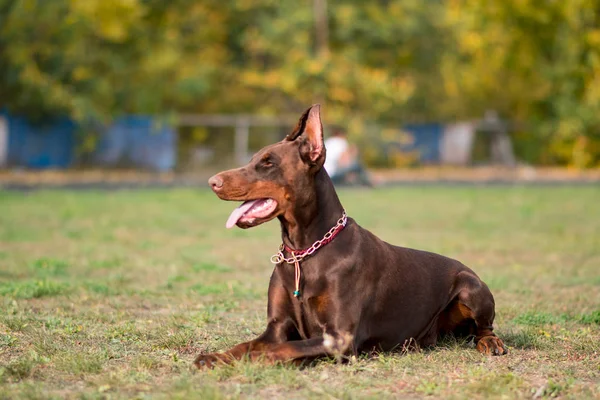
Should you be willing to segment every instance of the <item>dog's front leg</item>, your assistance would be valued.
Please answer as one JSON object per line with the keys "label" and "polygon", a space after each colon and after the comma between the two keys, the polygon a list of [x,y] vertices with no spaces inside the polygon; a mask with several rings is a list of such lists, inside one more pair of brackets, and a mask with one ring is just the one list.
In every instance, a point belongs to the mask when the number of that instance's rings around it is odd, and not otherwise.
{"label": "dog's front leg", "polygon": [[328,333],[324,333],[323,337],[319,337],[276,344],[267,345],[259,349],[254,350],[249,353],[249,358],[253,361],[264,361],[270,363],[296,361],[301,361],[326,356],[333,356],[337,357],[349,354],[353,351],[353,336],[349,333],[332,331]]}
{"label": "dog's front leg", "polygon": [[219,363],[223,363],[228,364],[236,360],[241,359],[247,355],[265,352],[267,348],[278,345],[300,336],[296,325],[293,319],[293,308],[289,293],[284,286],[276,268],[270,279],[268,295],[268,305],[267,309],[268,319],[267,327],[264,333],[252,341],[241,343],[222,353],[200,354],[193,363],[199,368],[210,368]]}
{"label": "dog's front leg", "polygon": [[273,319],[268,324],[265,332],[255,339],[247,342],[241,343],[222,353],[199,354],[193,363],[199,368],[211,368],[220,363],[228,364],[245,356],[254,352],[260,352],[271,346],[286,342],[293,331],[295,327],[291,319],[286,319],[282,321],[277,319]]}

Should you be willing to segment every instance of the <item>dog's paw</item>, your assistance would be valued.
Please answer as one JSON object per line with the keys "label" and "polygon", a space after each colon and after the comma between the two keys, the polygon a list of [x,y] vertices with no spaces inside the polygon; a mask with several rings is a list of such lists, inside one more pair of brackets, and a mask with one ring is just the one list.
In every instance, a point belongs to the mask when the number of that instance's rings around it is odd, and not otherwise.
{"label": "dog's paw", "polygon": [[498,356],[507,354],[508,350],[501,339],[496,336],[484,336],[477,342],[476,349],[483,354],[490,355]]}
{"label": "dog's paw", "polygon": [[231,362],[230,358],[223,354],[215,353],[211,353],[209,354],[201,354],[196,357],[194,364],[198,369],[210,369],[214,368],[217,364],[227,364]]}

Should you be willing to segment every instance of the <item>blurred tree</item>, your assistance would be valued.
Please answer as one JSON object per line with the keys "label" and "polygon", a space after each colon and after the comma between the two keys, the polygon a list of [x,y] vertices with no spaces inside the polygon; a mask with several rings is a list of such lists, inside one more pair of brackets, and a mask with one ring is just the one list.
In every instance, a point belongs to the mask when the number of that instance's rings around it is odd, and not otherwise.
{"label": "blurred tree", "polygon": [[[494,109],[520,127],[515,137],[520,155],[530,161],[569,164],[584,167],[600,164],[600,0],[507,0],[499,3],[474,0],[381,0],[368,2],[357,0],[299,2],[263,0],[0,0],[0,105],[32,115],[65,114],[79,120],[103,120],[120,113],[217,112],[256,112],[268,114],[295,112],[314,102],[325,102],[326,121],[348,124],[350,131],[360,131],[366,119],[396,125],[404,121],[445,121],[480,118],[486,109]],[[328,29],[322,30],[325,17]]]}
{"label": "blurred tree", "polygon": [[527,147],[520,154],[532,161],[546,163],[567,163],[581,168],[600,164],[600,2],[596,0],[547,1],[537,0],[508,0],[501,2],[482,2],[474,0],[454,0],[448,2],[446,18],[449,29],[456,37],[454,48],[447,49],[441,69],[447,102],[441,110],[441,116],[462,118],[480,115],[491,107],[520,125],[517,141],[522,140]]}
{"label": "blurred tree", "polygon": [[409,110],[403,107],[415,92],[415,88],[420,82],[426,87],[435,73],[436,58],[441,56],[435,51],[438,41],[431,41],[431,33],[437,28],[428,21],[435,21],[433,17],[442,3],[434,0],[428,8],[416,0],[381,2],[367,2],[352,0],[329,3],[329,38],[328,51],[319,52],[316,43],[312,5],[308,3],[276,2],[268,0],[250,1],[239,0],[234,2],[235,10],[241,16],[232,18],[231,32],[239,32],[232,37],[236,47],[235,60],[240,70],[235,83],[236,87],[248,91],[253,100],[251,106],[276,111],[298,109],[311,102],[322,101],[327,102],[328,121],[339,121],[345,118],[367,116],[397,121],[411,114],[433,118],[417,106]]}
{"label": "blurred tree", "polygon": [[0,0],[0,104],[30,115],[65,114],[77,119],[103,119],[119,113],[155,113],[169,110],[182,100],[202,96],[209,91],[209,83],[224,61],[223,38],[226,31],[214,17],[210,2],[171,1],[167,2],[155,0]]}

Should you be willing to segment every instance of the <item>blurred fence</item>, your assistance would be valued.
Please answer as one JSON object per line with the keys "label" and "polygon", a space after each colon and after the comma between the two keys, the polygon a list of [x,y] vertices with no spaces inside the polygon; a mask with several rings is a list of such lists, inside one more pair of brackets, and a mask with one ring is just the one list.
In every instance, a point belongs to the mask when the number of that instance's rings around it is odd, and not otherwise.
{"label": "blurred fence", "polygon": [[0,166],[19,167],[35,169],[58,168],[67,168],[83,162],[78,151],[85,135],[94,136],[97,142],[85,158],[85,164],[103,167],[131,167],[167,171],[173,169],[176,163],[177,145],[177,133],[172,127],[151,117],[141,116],[127,116],[118,118],[109,125],[94,128],[97,132],[91,133],[71,120],[65,118],[31,122],[26,117],[11,115],[4,111],[0,116],[1,121],[0,138],[4,137],[6,145],[0,147]]}
{"label": "blurred fence", "polygon": [[413,152],[417,152],[419,162],[423,164],[436,164],[440,162],[441,158],[441,150],[442,138],[444,134],[444,126],[441,124],[408,124],[402,127],[403,131],[412,137],[411,144],[402,146],[402,150]]}
{"label": "blurred fence", "polygon": [[[106,126],[83,127],[68,119],[58,119],[34,123],[21,116],[16,116],[0,112],[0,166],[38,169],[80,166],[110,168],[135,168],[159,171],[182,170],[196,170],[204,167],[223,168],[246,163],[253,152],[266,145],[282,139],[297,120],[293,116],[269,117],[246,115],[182,115],[169,121],[147,116],[122,116]],[[397,129],[409,136],[410,140],[384,140],[379,129],[375,128],[363,137],[362,150],[372,155],[367,159],[372,165],[392,167],[406,166],[407,159],[409,164],[430,165],[442,164],[469,165],[474,163],[515,164],[512,146],[505,126],[489,116],[482,120],[450,124],[432,123],[403,125]],[[398,154],[411,154],[410,158],[404,158]]]}
{"label": "blurred fence", "polygon": [[175,166],[176,162],[177,134],[173,128],[164,123],[157,122],[148,117],[128,116],[117,120],[100,135],[100,139],[93,152],[92,157],[93,163],[102,166],[117,166],[122,165],[164,171],[172,170]]}
{"label": "blurred fence", "polygon": [[74,159],[75,139],[75,124],[66,118],[33,125],[22,117],[4,115],[5,134],[7,138],[7,145],[4,149],[5,153],[3,157],[7,165],[11,165],[32,168],[65,168],[71,165]]}

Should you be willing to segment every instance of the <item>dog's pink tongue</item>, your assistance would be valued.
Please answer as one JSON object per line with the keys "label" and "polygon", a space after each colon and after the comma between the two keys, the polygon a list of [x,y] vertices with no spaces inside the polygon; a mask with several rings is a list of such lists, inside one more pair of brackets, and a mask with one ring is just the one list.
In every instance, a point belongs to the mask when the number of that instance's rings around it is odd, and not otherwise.
{"label": "dog's pink tongue", "polygon": [[243,203],[232,212],[228,219],[226,223],[226,228],[231,228],[236,225],[237,221],[242,217],[244,213],[250,209],[258,200],[250,200]]}

